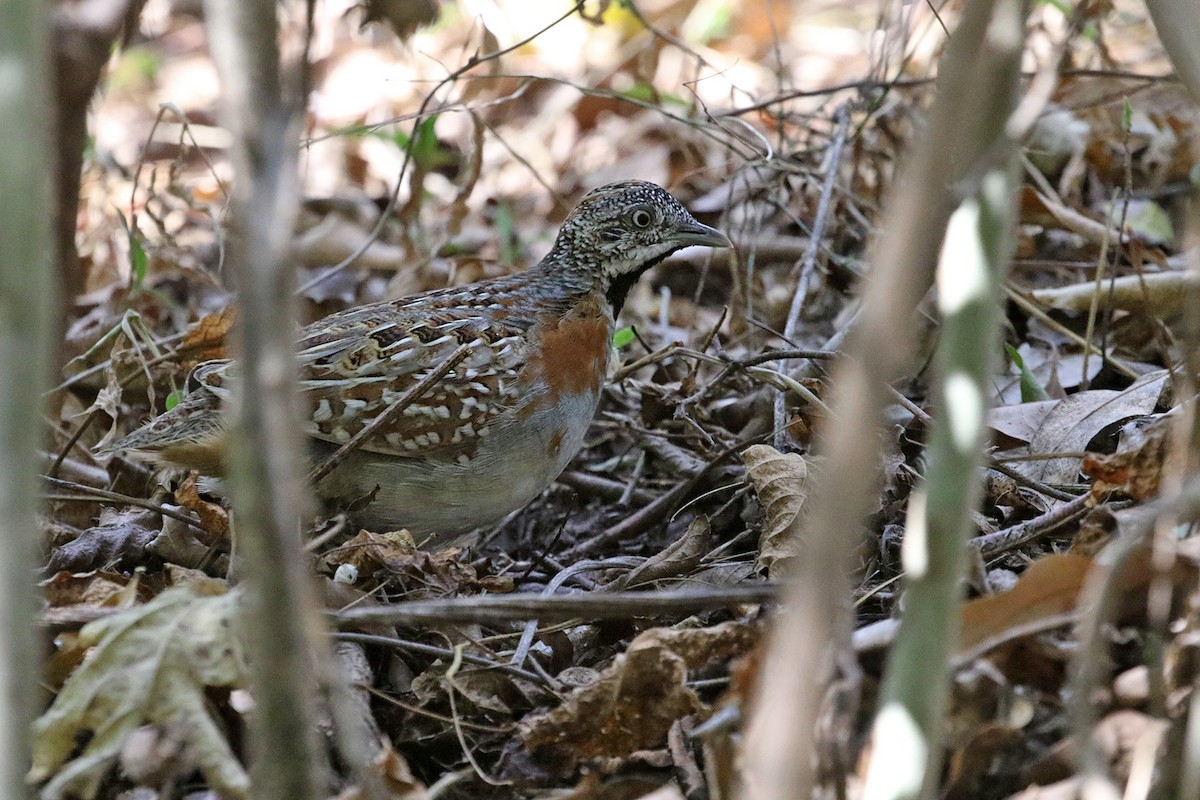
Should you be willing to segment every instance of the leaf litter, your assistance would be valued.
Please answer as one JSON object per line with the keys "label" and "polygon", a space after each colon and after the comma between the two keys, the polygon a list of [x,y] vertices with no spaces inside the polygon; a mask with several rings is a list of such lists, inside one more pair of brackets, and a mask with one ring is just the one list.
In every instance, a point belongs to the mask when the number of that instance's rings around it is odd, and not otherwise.
{"label": "leaf litter", "polygon": [[[685,252],[651,272],[629,297],[611,386],[570,476],[485,536],[486,546],[426,552],[402,532],[357,530],[337,516],[314,523],[310,548],[329,608],[481,596],[725,588],[781,578],[804,553],[804,509],[815,462],[807,446],[823,415],[789,388],[826,394],[824,359],[763,354],[836,350],[893,173],[930,97],[931,54],[916,48],[895,64],[833,43],[900,32],[853,6],[838,20],[804,18],[776,2],[771,15],[734,4],[602,3],[497,62],[485,62],[438,95],[436,117],[409,120],[443,70],[536,33],[537,14],[446,13],[405,48],[390,47],[386,25],[412,26],[378,3],[364,32],[353,28],[354,3],[341,0],[319,17],[304,173],[305,200],[293,245],[304,322],[357,303],[504,274],[538,260],[574,197],[603,182],[636,175],[666,184],[706,222],[726,229],[739,248],[706,256]],[[1028,31],[1031,47],[1062,44],[1078,72],[1063,75],[1029,143],[1017,257],[1011,268],[1007,343],[1016,355],[994,379],[993,459],[987,496],[975,518],[982,535],[1024,528],[1020,546],[989,555],[963,606],[942,790],[946,797],[1043,797],[1078,785],[1067,673],[1083,591],[1109,544],[1138,527],[1163,486],[1182,337],[1178,316],[1188,289],[1178,187],[1192,179],[1197,110],[1175,85],[1127,77],[1167,71],[1142,10],[1120,1],[1086,19],[1107,37],[1068,36],[1052,3],[1035,8]],[[399,798],[435,785],[465,797],[726,797],[737,780],[740,712],[756,678],[770,606],[733,605],[718,611],[526,623],[379,624],[334,634],[368,654],[360,680],[381,743],[373,765]],[[43,624],[55,633],[45,681],[60,690],[38,724],[32,777],[45,797],[167,797],[187,783],[235,797],[248,796],[245,743],[237,730],[246,691],[233,591],[226,592],[228,525],[222,501],[198,478],[92,457],[107,432],[94,425],[69,449],[44,527]],[[79,251],[90,272],[63,343],[68,383],[53,396],[50,440],[59,449],[93,411],[120,433],[162,409],[198,361],[222,356],[237,311],[223,271],[224,197],[231,173],[215,134],[215,90],[200,23],[179,11],[143,25],[141,49],[162,52],[163,68],[137,90],[119,86],[96,100],[96,148],[79,213]],[[1121,607],[1106,647],[1114,660],[1096,736],[1114,781],[1129,782],[1135,759],[1181,731],[1195,674],[1188,644],[1196,623],[1182,611],[1197,582],[1190,529],[1167,550],[1137,549],[1114,585]],[[858,796],[865,734],[891,624],[903,601],[899,545],[922,454],[931,375],[923,367],[896,388],[885,485],[858,554],[856,707],[831,702],[822,750],[822,796]],[[837,169],[837,190],[814,270],[801,269],[826,169]],[[826,164],[837,102],[857,99],[854,136],[841,163]],[[831,85],[813,75],[917,81],[781,97],[779,86]],[[393,209],[387,204],[408,141],[419,140],[419,169]],[[164,102],[182,112],[172,137],[146,135]],[[771,407],[782,386],[792,442],[777,439]],[[1166,621],[1146,611],[1156,580],[1169,583]],[[794,341],[780,337],[796,292],[806,299]],[[151,511],[100,516],[100,506],[127,508],[111,494],[151,504]],[[334,781],[338,798],[361,796],[348,772]],[[360,260],[334,274],[328,268],[365,244]],[[115,55],[110,81],[118,80],[130,52]],[[1076,492],[1083,512],[1061,516]]]}

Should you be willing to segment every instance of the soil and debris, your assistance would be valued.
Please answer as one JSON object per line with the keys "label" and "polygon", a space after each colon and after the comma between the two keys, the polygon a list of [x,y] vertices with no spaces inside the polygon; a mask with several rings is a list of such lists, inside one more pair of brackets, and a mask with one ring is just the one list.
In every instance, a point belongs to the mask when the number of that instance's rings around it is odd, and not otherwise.
{"label": "soil and debris", "polygon": [[[300,169],[305,195],[293,247],[303,323],[353,305],[517,271],[545,254],[564,215],[585,190],[622,177],[656,180],[735,242],[733,251],[685,251],[654,269],[630,296],[615,343],[610,382],[585,447],[551,489],[470,544],[429,551],[402,531],[359,530],[339,516],[311,521],[307,552],[329,611],[468,597],[583,595],[689,587],[699,596],[785,580],[805,551],[802,529],[829,362],[852,315],[896,166],[919,129],[946,34],[927,8],[902,4],[904,18],[877,17],[875,4],[755,2],[601,2],[546,28],[568,9],[514,1],[415,3],[318,3]],[[51,394],[42,582],[46,711],[37,726],[32,777],[45,798],[249,798],[245,729],[251,706],[231,568],[227,506],[199,476],[95,456],[95,449],[181,399],[194,365],[224,355],[238,311],[224,260],[230,136],[217,122],[219,91],[198,3],[152,0],[108,66],[92,108],[76,235],[87,283],[71,301],[59,351],[63,383]],[[950,798],[1068,797],[1078,784],[1077,731],[1064,709],[1080,594],[1098,555],[1167,483],[1185,301],[1194,285],[1183,224],[1195,180],[1198,109],[1174,81],[1141,4],[1118,0],[1067,20],[1059,3],[1037,4],[1028,22],[1028,65],[1059,71],[1051,102],[1026,145],[1017,257],[1009,269],[1005,369],[995,376],[989,461],[954,676],[941,795]],[[342,625],[333,641],[379,749],[373,765],[394,797],[416,797],[433,785],[448,797],[730,798],[737,783],[739,731],[771,624],[771,603],[744,599],[680,609],[541,620]],[[1172,539],[1169,560],[1147,543],[1122,574],[1095,736],[1116,785],[1154,786],[1178,759],[1195,677],[1197,539],[1190,527]],[[858,550],[855,647],[860,664],[857,708],[830,704],[832,741],[820,750],[851,755],[821,768],[820,797],[858,797],[872,707],[903,588],[900,546],[913,489],[923,473],[931,378],[928,359],[896,389],[880,499]],[[304,20],[284,8],[284,41],[300,43]],[[348,772],[329,797],[359,797]],[[394,206],[388,203],[407,152],[412,158]],[[480,56],[530,40],[494,61]]]}

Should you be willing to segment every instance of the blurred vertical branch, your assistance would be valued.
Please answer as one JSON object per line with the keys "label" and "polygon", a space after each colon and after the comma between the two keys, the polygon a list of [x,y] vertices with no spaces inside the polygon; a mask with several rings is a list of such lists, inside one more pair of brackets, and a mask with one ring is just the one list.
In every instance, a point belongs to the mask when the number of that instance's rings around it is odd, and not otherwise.
{"label": "blurred vertical branch", "polygon": [[53,7],[54,122],[57,139],[57,194],[53,214],[59,263],[59,289],[64,298],[71,299],[85,290],[86,274],[76,252],[75,237],[81,173],[87,136],[87,112],[104,67],[123,28],[127,30],[135,27],[145,0],[91,0],[84,2],[57,1]]}
{"label": "blurred vertical branch", "polygon": [[234,267],[242,306],[237,337],[241,370],[232,410],[229,469],[238,543],[250,591],[244,616],[254,682],[253,744],[255,797],[267,800],[307,800],[321,796],[328,770],[315,726],[316,674],[314,659],[320,629],[298,534],[306,498],[299,469],[304,462],[299,436],[294,357],[294,276],[286,260],[297,208],[296,141],[300,114],[284,98],[275,3],[271,0],[206,0],[210,45],[224,91],[224,121],[236,138],[232,154],[236,177],[231,205],[228,262]]}
{"label": "blurred vertical branch", "polygon": [[[1019,166],[1014,145],[1005,138],[1005,118],[991,116],[992,128],[977,130],[978,158],[990,163],[976,192],[959,207],[949,222],[937,275],[941,333],[936,354],[935,418],[929,435],[927,476],[910,505],[902,548],[906,584],[903,616],[887,668],[872,733],[871,758],[864,795],[869,800],[938,796],[950,659],[958,636],[967,540],[976,532],[972,513],[980,504],[987,415],[1000,348],[1004,301],[1002,281],[1014,249]],[[992,83],[983,88],[996,99],[995,111],[1015,110],[1024,33],[1024,10],[1022,0],[1000,0],[979,59],[991,61]]]}
{"label": "blurred vertical branch", "polygon": [[0,493],[0,529],[4,550],[0,575],[0,692],[0,795],[9,799],[27,796],[24,777],[29,765],[29,727],[38,697],[32,578],[39,530],[35,520],[37,488],[37,450],[44,430],[41,422],[42,394],[50,379],[51,341],[56,306],[55,249],[51,225],[54,218],[52,147],[55,139],[50,114],[50,23],[47,3],[34,1],[6,6],[0,37],[0,169],[7,201],[0,205],[0,311]]}
{"label": "blurred vertical branch", "polygon": [[[1077,749],[1077,765],[1082,781],[1082,796],[1089,798],[1117,797],[1120,793],[1108,774],[1108,758],[1093,735],[1100,717],[1093,699],[1106,680],[1110,668],[1108,628],[1117,612],[1121,582],[1135,560],[1133,556],[1148,536],[1152,539],[1158,596],[1170,599],[1170,564],[1175,557],[1180,525],[1196,525],[1200,517],[1200,404],[1195,396],[1200,378],[1200,292],[1194,282],[1185,287],[1184,324],[1179,348],[1184,368],[1175,373],[1175,396],[1183,398],[1172,429],[1173,444],[1163,471],[1162,494],[1155,511],[1107,546],[1097,560],[1098,566],[1090,575],[1079,605],[1085,611],[1077,628],[1079,644],[1071,663],[1070,712]],[[1200,7],[1192,0],[1147,0],[1147,8],[1176,75],[1196,103],[1200,103],[1200,50],[1196,45],[1196,32],[1200,30]],[[1159,765],[1162,797],[1200,798],[1200,693],[1193,688],[1188,705],[1178,763],[1172,756]],[[1194,185],[1186,218],[1194,244],[1200,214]],[[1200,260],[1192,249],[1188,269],[1194,275],[1200,272]],[[1200,138],[1193,132],[1192,157],[1200,150]],[[1148,604],[1153,618],[1155,607],[1153,586]]]}
{"label": "blurred vertical branch", "polygon": [[[846,651],[851,623],[850,558],[876,497],[880,471],[881,420],[889,383],[905,374],[914,355],[914,310],[930,287],[948,219],[960,200],[982,179],[981,163],[1005,153],[1009,143],[995,132],[1004,128],[1011,96],[986,90],[1011,80],[1007,60],[987,56],[997,18],[1006,26],[1019,0],[967,3],[939,69],[938,94],[929,113],[929,123],[900,174],[881,235],[874,248],[873,269],[863,289],[863,308],[832,378],[831,412],[818,447],[827,457],[804,528],[805,553],[776,622],[746,736],[743,798],[810,797],[815,782],[814,763],[822,702],[834,665]],[[1002,1],[1004,14],[995,13]]]}

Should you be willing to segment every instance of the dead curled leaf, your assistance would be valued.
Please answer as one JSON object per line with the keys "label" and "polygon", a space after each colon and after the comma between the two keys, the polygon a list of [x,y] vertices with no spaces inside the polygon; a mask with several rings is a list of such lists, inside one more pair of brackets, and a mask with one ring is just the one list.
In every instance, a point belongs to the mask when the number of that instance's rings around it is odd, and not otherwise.
{"label": "dead curled leaf", "polygon": [[759,638],[757,629],[742,623],[727,622],[706,629],[650,629],[634,639],[625,653],[617,657],[594,683],[575,689],[557,709],[523,719],[519,725],[520,736],[528,749],[550,747],[568,752],[573,758],[626,757],[635,751],[661,746],[672,724],[678,719],[701,709],[701,702],[693,690],[686,685],[687,673],[716,660],[726,660],[749,650]]}
{"label": "dead curled leaf", "polygon": [[[94,646],[92,653],[66,683],[49,709],[35,722],[30,782],[48,781],[41,791],[42,799],[93,798],[131,733],[147,723],[185,731],[190,753],[212,787],[229,798],[248,798],[250,780],[226,739],[219,721],[213,718],[206,688],[245,686],[245,661],[240,643],[233,633],[239,593],[204,594],[191,587],[167,589],[150,602],[84,626],[80,636],[83,646]],[[92,735],[80,752],[80,736]]]}
{"label": "dead curled leaf", "polygon": [[219,504],[207,501],[200,497],[199,492],[200,475],[196,471],[191,471],[175,493],[176,500],[183,508],[193,511],[200,519],[200,529],[204,535],[203,542],[209,546],[215,541],[229,539],[229,515]]}
{"label": "dead curled leaf", "polygon": [[959,644],[960,652],[969,650],[983,642],[1018,627],[1058,617],[1073,611],[1087,574],[1092,565],[1092,558],[1069,553],[1060,553],[1043,557],[1030,565],[1013,588],[1006,592],[969,601],[962,608],[962,631]]}
{"label": "dead curled leaf", "polygon": [[407,531],[378,533],[362,530],[354,537],[325,556],[324,561],[331,570],[342,564],[351,564],[363,576],[384,572],[394,576],[393,580],[402,583],[411,582],[413,586],[412,597],[437,596],[461,592],[471,588],[480,588],[493,593],[512,591],[512,578],[493,576],[480,577],[474,568],[464,560],[463,549],[449,546],[433,552],[418,549]]}
{"label": "dead curled leaf", "polygon": [[684,534],[661,551],[613,582],[612,589],[617,590],[632,586],[688,574],[701,564],[703,557],[710,552],[711,528],[708,516],[699,515],[692,520]]}
{"label": "dead curled leaf", "polygon": [[237,306],[231,305],[218,312],[207,315],[199,320],[187,330],[179,348],[181,353],[185,354],[184,366],[190,368],[203,361],[222,359],[228,357],[227,346],[227,338],[236,320]]}
{"label": "dead curled leaf", "polygon": [[[1034,456],[1052,456],[1061,453],[1066,455],[1016,463],[1016,469],[1028,477],[1054,485],[1076,483],[1081,459],[1075,454],[1084,451],[1095,436],[1111,426],[1150,414],[1156,406],[1167,381],[1166,370],[1146,374],[1124,390],[1091,390],[1077,393],[1054,403],[1047,411],[1042,403],[1037,404],[1037,423],[1029,433],[1028,454]],[[1011,418],[1012,410],[1004,415]],[[1018,451],[1009,451],[1015,456]]]}
{"label": "dead curled leaf", "polygon": [[747,479],[753,487],[766,514],[759,542],[759,566],[766,569],[771,580],[785,578],[788,570],[788,563],[801,552],[798,521],[806,503],[810,478],[810,473],[806,459],[798,454],[785,454],[768,445],[753,445],[742,452],[742,460],[746,467]]}
{"label": "dead curled leaf", "polygon": [[[1037,631],[1040,626],[1059,623],[1077,613],[1080,595],[1097,559],[1074,552],[1050,554],[1030,564],[1013,588],[1005,592],[969,601],[963,605],[959,652],[961,656],[989,643],[999,643]],[[1152,581],[1165,576],[1176,590],[1174,599],[1176,609],[1186,593],[1185,587],[1193,587],[1197,573],[1195,557],[1181,549],[1166,574],[1154,567],[1151,540],[1142,541],[1109,579],[1116,583],[1119,598],[1117,620],[1137,625],[1145,616],[1145,594]],[[1103,561],[1106,557],[1103,551],[1098,558]]]}
{"label": "dead curled leaf", "polygon": [[1082,470],[1092,480],[1091,495],[1098,503],[1113,492],[1119,492],[1135,500],[1144,501],[1157,495],[1165,462],[1167,458],[1170,435],[1169,424],[1164,424],[1167,417],[1134,435],[1117,452],[1110,455],[1088,455],[1083,459]]}

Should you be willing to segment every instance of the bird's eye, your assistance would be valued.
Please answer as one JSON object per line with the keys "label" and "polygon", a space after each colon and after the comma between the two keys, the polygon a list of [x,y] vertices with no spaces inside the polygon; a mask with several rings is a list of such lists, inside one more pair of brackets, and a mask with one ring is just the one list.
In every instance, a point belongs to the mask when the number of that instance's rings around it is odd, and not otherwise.
{"label": "bird's eye", "polygon": [[644,228],[649,227],[652,221],[652,216],[650,212],[644,209],[635,210],[630,218],[634,226],[640,228]]}

